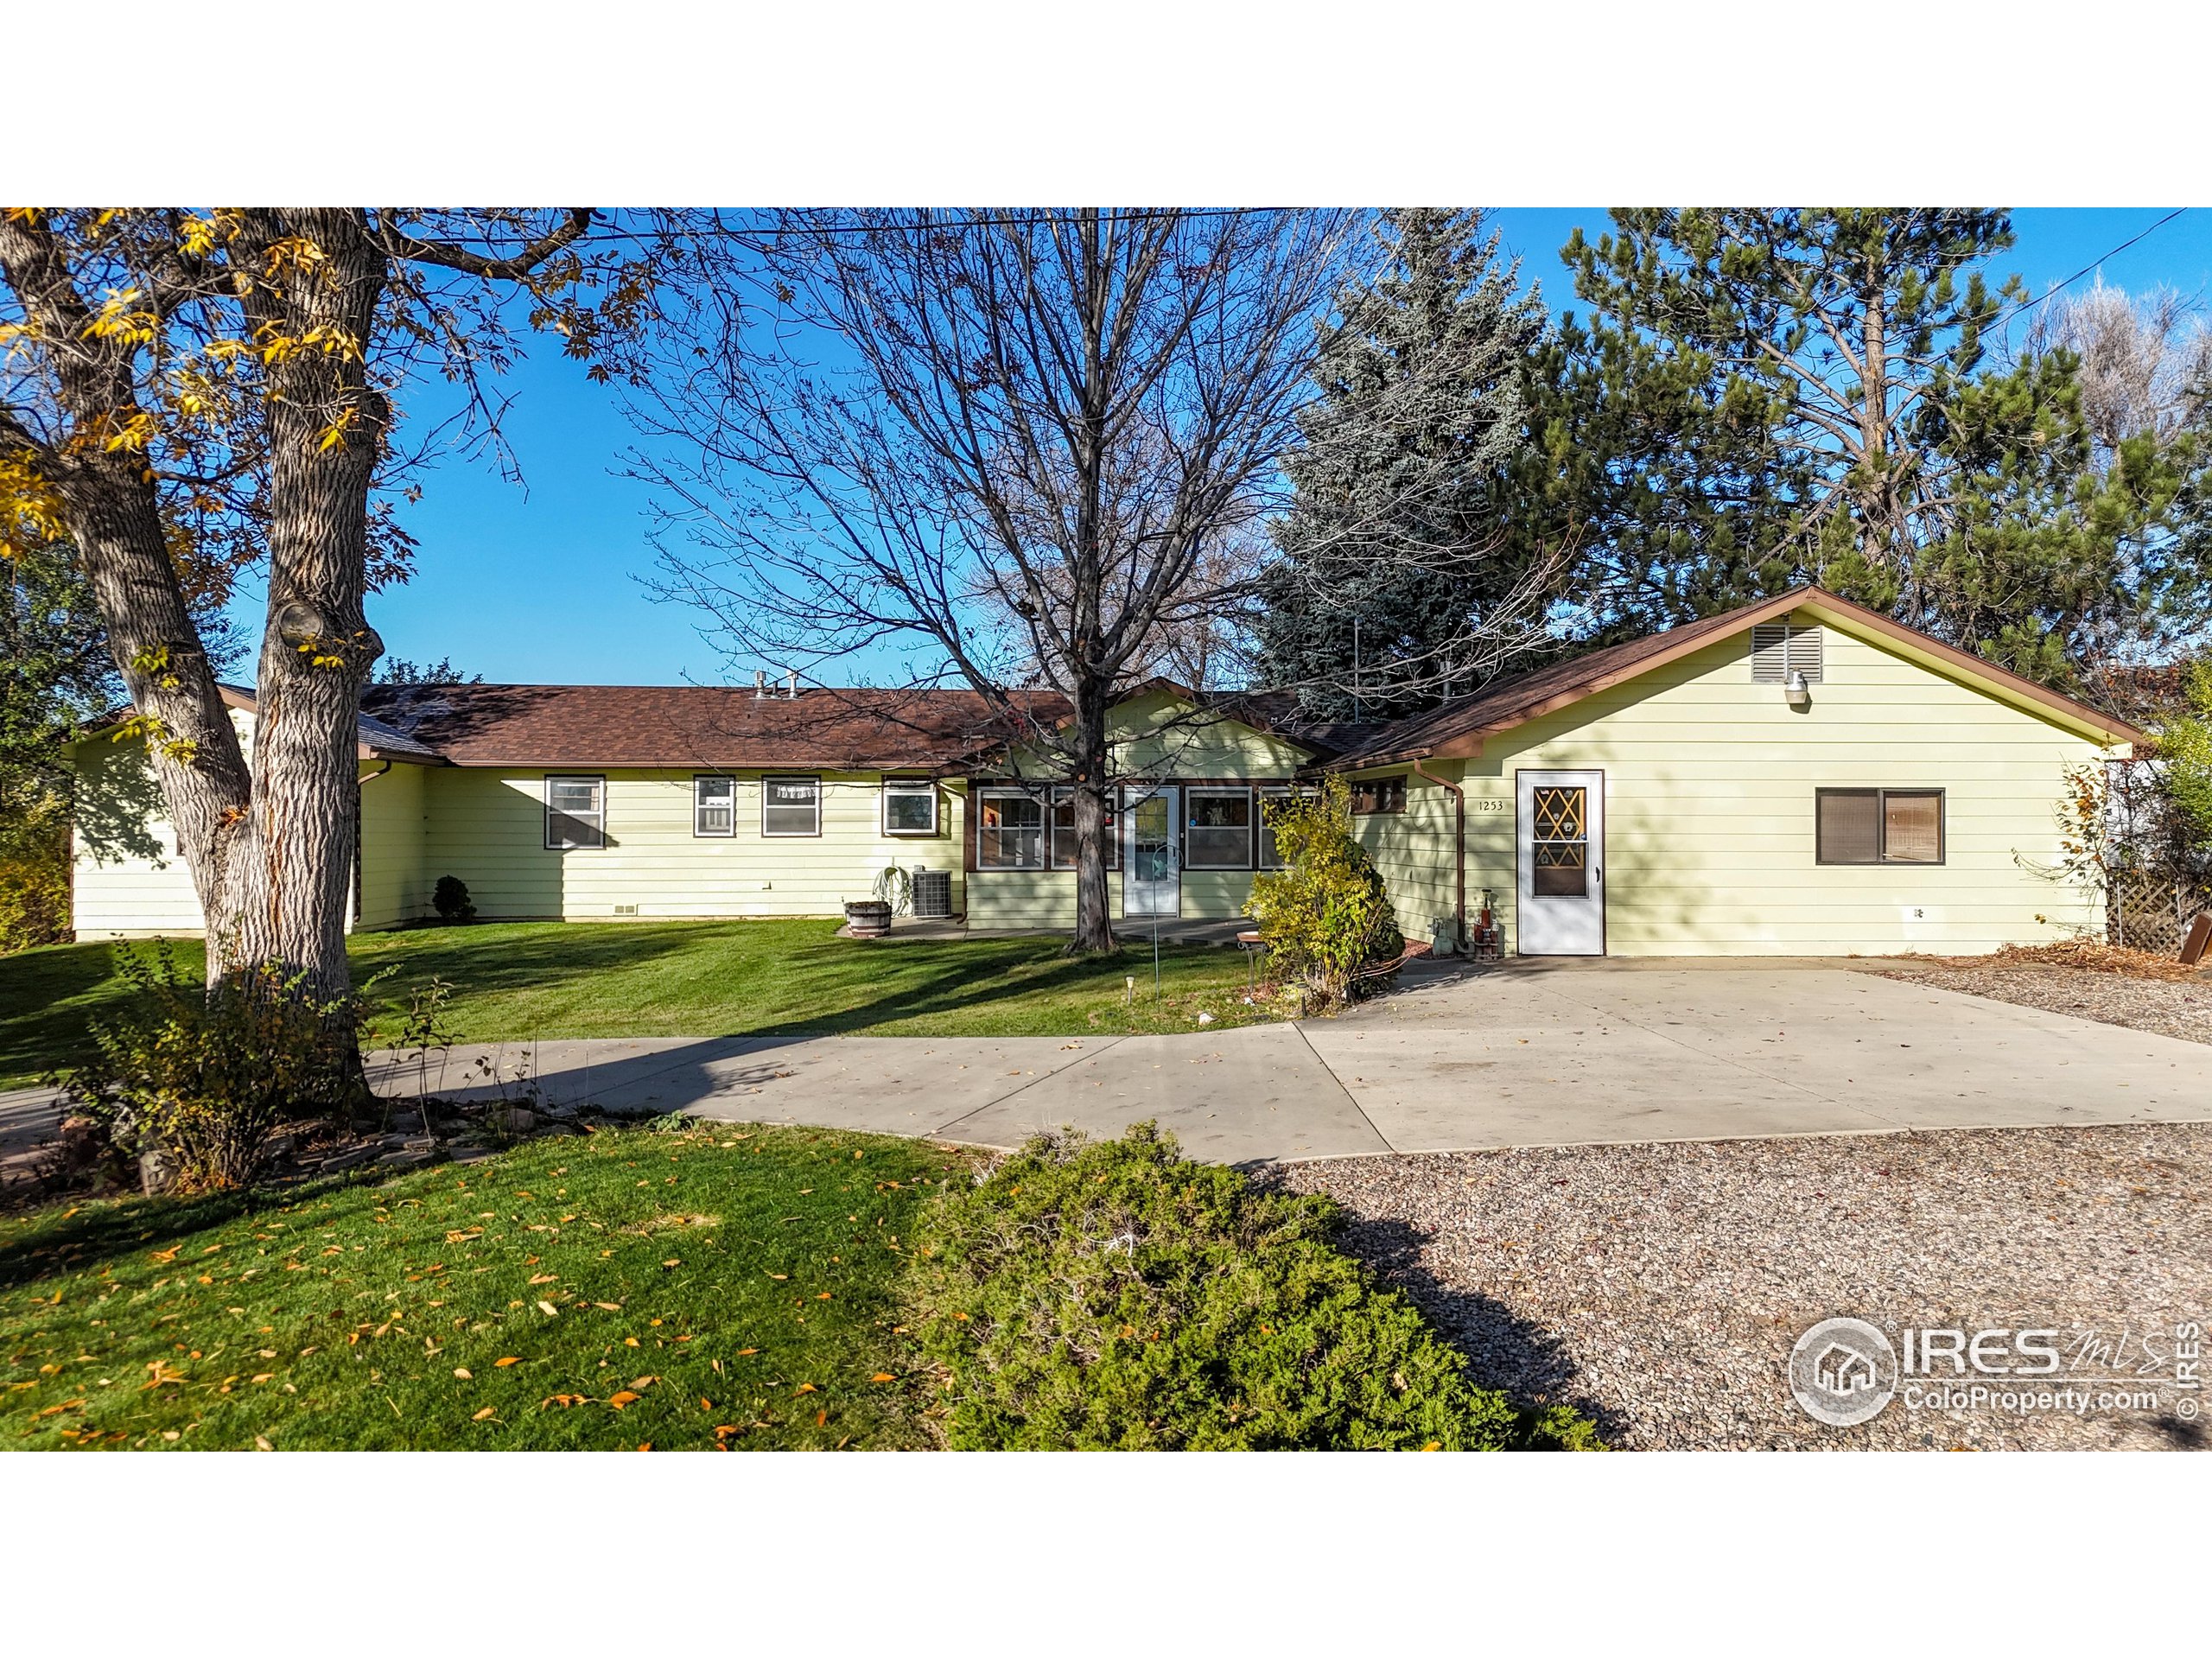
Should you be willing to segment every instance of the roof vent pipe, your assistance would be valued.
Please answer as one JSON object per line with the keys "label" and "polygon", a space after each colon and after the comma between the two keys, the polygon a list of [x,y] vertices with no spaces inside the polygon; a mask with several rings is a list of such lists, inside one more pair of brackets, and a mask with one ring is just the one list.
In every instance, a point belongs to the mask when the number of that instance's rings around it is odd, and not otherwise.
{"label": "roof vent pipe", "polygon": [[798,690],[798,675],[796,670],[786,671],[785,677],[785,690],[784,695],[787,699],[796,697]]}
{"label": "roof vent pipe", "polygon": [[756,669],[754,676],[754,696],[757,701],[766,698],[768,695],[766,688],[767,677],[766,671]]}

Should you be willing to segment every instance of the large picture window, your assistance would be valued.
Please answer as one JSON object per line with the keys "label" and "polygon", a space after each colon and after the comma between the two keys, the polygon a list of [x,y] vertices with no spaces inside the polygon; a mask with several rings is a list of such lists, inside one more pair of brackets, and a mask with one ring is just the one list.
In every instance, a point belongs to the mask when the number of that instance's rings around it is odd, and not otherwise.
{"label": "large picture window", "polygon": [[[1078,862],[1073,788],[1063,786],[1053,790],[1051,831],[1051,867],[1055,869],[1075,869]],[[1105,843],[1105,866],[1110,869],[1119,868],[1119,838],[1114,793],[1109,793],[1106,800],[1102,832]]]}
{"label": "large picture window", "polygon": [[763,779],[762,835],[770,837],[798,837],[819,836],[821,828],[821,783],[817,777],[772,776]]}
{"label": "large picture window", "polygon": [[936,836],[938,831],[938,791],[931,779],[887,779],[883,785],[882,830],[887,836]]}
{"label": "large picture window", "polygon": [[710,837],[729,837],[734,835],[734,779],[727,776],[695,776],[694,785],[694,836]]}
{"label": "large picture window", "polygon": [[1195,869],[1244,869],[1251,868],[1253,855],[1253,796],[1249,788],[1191,787],[1186,791],[1185,868]]}
{"label": "large picture window", "polygon": [[1945,861],[1945,792],[1942,789],[1826,788],[1816,790],[1816,862],[1833,865],[1941,864]]}
{"label": "large picture window", "polygon": [[977,810],[977,865],[982,869],[1041,869],[1046,868],[1046,802],[1034,791],[1010,789],[985,789],[979,792]]}
{"label": "large picture window", "polygon": [[547,849],[559,850],[594,850],[605,846],[604,778],[594,776],[547,776],[544,781],[544,843]]}

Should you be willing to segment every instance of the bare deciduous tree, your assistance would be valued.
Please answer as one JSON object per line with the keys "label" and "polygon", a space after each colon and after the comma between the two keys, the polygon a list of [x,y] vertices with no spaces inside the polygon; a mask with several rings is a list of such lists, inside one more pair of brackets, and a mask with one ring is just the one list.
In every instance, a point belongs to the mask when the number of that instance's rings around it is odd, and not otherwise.
{"label": "bare deciduous tree", "polygon": [[[705,608],[733,656],[808,667],[889,645],[909,652],[917,683],[966,683],[994,708],[1005,731],[1045,756],[1072,785],[1078,856],[1075,950],[1114,950],[1103,855],[1110,777],[1108,715],[1119,696],[1249,592],[1248,571],[1223,550],[1280,500],[1276,458],[1294,435],[1319,317],[1357,242],[1350,213],[1173,210],[786,213],[692,251],[688,298],[632,412],[648,440],[632,470],[657,487],[663,508],[664,592]],[[1033,677],[1065,699],[1067,721],[1041,720],[1012,687]],[[745,298],[767,284],[777,328]]]}
{"label": "bare deciduous tree", "polygon": [[2080,295],[2055,296],[2035,311],[2024,338],[2025,356],[2063,348],[2080,360],[2076,374],[2083,415],[2095,440],[2098,465],[2106,468],[2126,440],[2146,434],[2164,442],[2185,428],[2201,425],[2212,410],[2212,329],[2190,301],[2163,286],[2136,296],[2100,280]]}

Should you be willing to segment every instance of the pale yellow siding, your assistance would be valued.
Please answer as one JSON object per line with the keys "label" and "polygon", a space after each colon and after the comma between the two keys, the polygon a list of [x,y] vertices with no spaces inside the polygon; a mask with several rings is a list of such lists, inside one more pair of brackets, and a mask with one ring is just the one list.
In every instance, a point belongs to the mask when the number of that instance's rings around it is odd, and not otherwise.
{"label": "pale yellow siding", "polygon": [[[2056,808],[2064,770],[2103,753],[2082,737],[1826,624],[1825,665],[1807,712],[1792,711],[1777,685],[1751,683],[1747,637],[1740,633],[1487,742],[1482,758],[1429,767],[1465,784],[1470,918],[1484,886],[1495,888],[1510,950],[1515,880],[1514,772],[1521,767],[1601,768],[1605,774],[1604,861],[1607,952],[1617,955],[1884,953],[1915,950],[1964,954],[2058,938],[2097,918],[2081,891],[2038,874],[2058,859]],[[1814,791],[1820,786],[1937,786],[1945,789],[1946,862],[1938,866],[1824,866],[1815,862]],[[1396,897],[1402,927],[1425,936],[1434,917],[1448,914],[1452,834],[1449,796],[1412,778],[1406,815],[1361,819],[1361,831]]]}
{"label": "pale yellow siding", "polygon": [[359,915],[355,925],[367,931],[398,925],[431,914],[429,887],[423,876],[426,846],[425,767],[396,763],[386,771],[379,766],[363,766],[360,788],[361,831]]}
{"label": "pale yellow siding", "polygon": [[448,874],[463,880],[482,919],[836,916],[846,901],[870,899],[876,877],[893,862],[953,873],[953,908],[962,906],[962,789],[950,784],[940,791],[940,834],[933,838],[882,835],[880,774],[819,772],[823,782],[822,833],[815,837],[762,836],[761,772],[736,773],[734,835],[702,837],[693,834],[693,772],[613,769],[592,774],[606,778],[606,847],[597,849],[548,850],[544,844],[543,770],[453,767],[432,769],[424,779],[428,836],[422,873],[426,888]]}
{"label": "pale yellow siding", "polygon": [[[205,922],[195,888],[140,739],[116,741],[102,736],[79,741],[69,752],[77,776],[77,805],[73,828],[73,925],[79,940],[202,933]],[[251,763],[254,717],[250,711],[232,709],[230,715]]]}

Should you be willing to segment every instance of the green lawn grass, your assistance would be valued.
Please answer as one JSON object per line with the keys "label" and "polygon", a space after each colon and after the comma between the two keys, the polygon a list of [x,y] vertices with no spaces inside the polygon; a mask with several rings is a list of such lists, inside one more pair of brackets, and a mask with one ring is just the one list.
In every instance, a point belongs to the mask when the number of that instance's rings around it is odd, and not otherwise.
{"label": "green lawn grass", "polygon": [[[370,988],[372,1042],[391,1035],[410,995],[437,975],[455,987],[448,1021],[463,1041],[589,1037],[753,1035],[837,1033],[931,1036],[1191,1031],[1205,1011],[1217,1028],[1277,1017],[1280,1006],[1245,1004],[1247,967],[1241,951],[1205,945],[1163,948],[1160,995],[1154,997],[1148,947],[1103,961],[1066,957],[1058,938],[862,943],[837,938],[829,919],[618,924],[495,924],[358,935],[349,944],[357,984],[391,969]],[[50,947],[0,958],[0,1088],[27,1084],[51,1068],[86,1058],[87,1020],[120,1007],[125,987],[114,970],[114,952],[148,946],[97,944]],[[198,965],[197,942],[176,942],[181,962]]]}
{"label": "green lawn grass", "polygon": [[961,1156],[904,1140],[719,1124],[677,1131],[632,1130],[536,1141],[493,1160],[437,1166],[388,1179],[222,1198],[86,1200],[0,1220],[0,1447],[495,1449],[915,1446],[926,1442],[918,1412],[928,1402],[893,1301],[905,1234],[932,1183],[968,1179]]}

